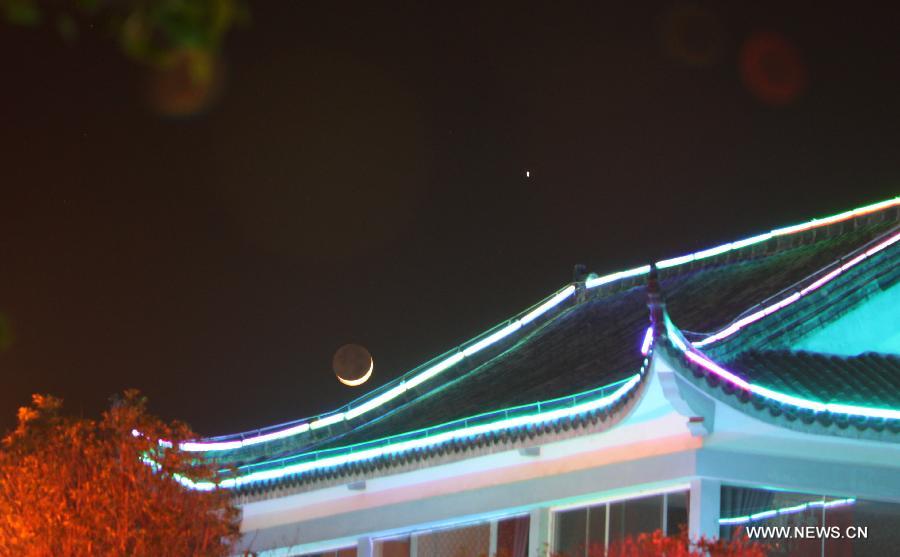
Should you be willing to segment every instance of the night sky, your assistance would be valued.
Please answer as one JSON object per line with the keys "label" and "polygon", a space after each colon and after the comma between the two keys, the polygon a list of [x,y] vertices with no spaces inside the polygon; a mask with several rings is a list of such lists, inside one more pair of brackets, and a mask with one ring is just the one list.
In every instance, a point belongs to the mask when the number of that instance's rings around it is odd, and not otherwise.
{"label": "night sky", "polygon": [[[225,48],[226,78],[219,99],[203,113],[187,118],[164,117],[148,107],[141,92],[142,74],[104,34],[85,32],[71,45],[52,31],[0,26],[0,315],[13,334],[0,344],[0,431],[13,425],[16,411],[36,391],[60,395],[75,412],[96,415],[116,391],[135,386],[148,394],[154,413],[187,421],[201,434],[214,435],[250,429],[330,410],[520,311],[570,281],[574,263],[603,274],[892,197],[900,191],[900,37],[891,14],[822,7],[813,1],[787,11],[780,3],[615,5],[611,3],[460,6],[456,3],[251,2],[252,21],[230,33]],[[349,341],[367,346],[376,360],[374,380],[355,390],[339,384],[330,369],[333,351]]]}

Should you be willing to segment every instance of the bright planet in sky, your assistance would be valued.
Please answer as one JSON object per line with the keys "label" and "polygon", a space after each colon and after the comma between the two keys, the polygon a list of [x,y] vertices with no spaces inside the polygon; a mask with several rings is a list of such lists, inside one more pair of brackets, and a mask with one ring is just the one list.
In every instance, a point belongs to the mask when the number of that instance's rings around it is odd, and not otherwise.
{"label": "bright planet in sky", "polygon": [[371,377],[374,367],[374,362],[370,354],[367,349],[359,345],[353,344],[347,344],[340,347],[335,353],[333,359],[333,369],[338,380],[342,383],[346,385],[355,387],[363,384]]}

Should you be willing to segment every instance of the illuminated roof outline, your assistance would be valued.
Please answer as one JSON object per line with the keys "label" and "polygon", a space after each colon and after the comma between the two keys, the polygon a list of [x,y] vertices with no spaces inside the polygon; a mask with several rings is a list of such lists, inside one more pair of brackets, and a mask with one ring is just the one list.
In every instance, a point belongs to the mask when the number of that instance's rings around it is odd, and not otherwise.
{"label": "illuminated roof outline", "polygon": [[[430,380],[461,361],[510,336],[569,299],[576,292],[576,285],[568,285],[545,300],[514,318],[454,350],[445,354],[360,398],[335,412],[259,430],[183,443],[181,449],[191,451],[229,451],[296,435],[354,419],[391,401],[406,392]],[[814,219],[805,223],[773,230],[767,233],[656,263],[656,268],[665,269],[687,264],[764,242],[770,239],[803,232],[894,207],[900,206],[900,196],[821,219]],[[650,265],[639,267],[588,279],[584,285],[587,290],[649,273]],[[700,346],[714,342],[739,330],[740,326],[729,331],[728,335],[716,337],[711,341],[700,341]]]}

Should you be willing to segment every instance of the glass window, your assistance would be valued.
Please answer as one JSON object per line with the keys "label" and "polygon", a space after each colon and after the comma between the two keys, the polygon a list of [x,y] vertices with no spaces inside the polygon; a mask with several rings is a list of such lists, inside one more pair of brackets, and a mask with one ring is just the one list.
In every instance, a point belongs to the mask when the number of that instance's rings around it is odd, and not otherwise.
{"label": "glass window", "polygon": [[586,545],[587,519],[587,508],[559,511],[555,516],[554,550],[566,557],[583,556]]}
{"label": "glass window", "polygon": [[[797,527],[821,527],[823,517],[822,496],[818,495],[728,486],[723,486],[721,492],[720,521],[725,521],[720,527],[720,538],[730,539],[749,525],[755,525]],[[821,557],[822,543],[819,538],[799,538],[786,536],[779,538],[760,540],[769,545],[769,555],[776,556]]]}
{"label": "glass window", "polygon": [[839,500],[824,510],[826,527],[837,526],[842,534],[841,538],[830,538],[825,541],[825,556],[830,557],[848,556],[859,557],[896,555],[900,544],[900,504],[858,500],[850,504],[841,504]]}
{"label": "glass window", "polygon": [[592,506],[587,509],[588,535],[587,543],[588,549],[588,555],[603,554],[605,551],[606,527],[607,504]]}
{"label": "glass window", "polygon": [[625,530],[627,534],[633,536],[642,533],[649,533],[662,528],[663,524],[664,500],[663,495],[628,500],[625,503],[625,515],[626,519]]}
{"label": "glass window", "polygon": [[667,494],[666,499],[666,528],[664,533],[667,535],[678,535],[682,529],[686,530],[688,526],[688,517],[689,499],[688,492],[676,492]]}
{"label": "glass window", "polygon": [[[720,529],[722,538],[729,539],[740,529],[754,526],[789,527],[793,535],[759,540],[770,546],[769,556],[850,557],[892,555],[900,545],[900,504],[896,504],[816,495],[722,486],[721,520],[732,524],[722,524]],[[808,537],[794,534],[796,528],[824,527],[820,534],[814,533]]]}
{"label": "glass window", "polygon": [[309,554],[303,557],[356,557],[357,553],[357,547],[351,547],[349,548],[344,548],[336,550],[312,554]]}
{"label": "glass window", "polygon": [[460,528],[453,528],[433,531],[416,535],[415,539],[417,556],[439,557],[480,556],[487,556],[490,546],[490,524],[484,523]]}
{"label": "glass window", "polygon": [[374,545],[374,553],[375,557],[410,557],[410,537],[398,538],[381,540],[377,540]]}
{"label": "glass window", "polygon": [[583,557],[587,555],[603,555],[607,547],[621,541],[626,537],[644,533],[650,533],[663,529],[665,516],[669,533],[678,533],[678,526],[687,523],[688,491],[650,496],[606,503],[589,507],[561,511],[554,514],[554,532],[553,545],[554,552],[564,557]]}
{"label": "glass window", "polygon": [[610,518],[609,539],[609,545],[622,541],[625,537],[632,536],[642,533],[649,533],[662,528],[663,496],[659,495],[611,503],[609,507]]}
{"label": "glass window", "polygon": [[530,519],[528,515],[514,517],[498,521],[497,532],[497,553],[496,557],[527,557],[528,552],[529,529]]}

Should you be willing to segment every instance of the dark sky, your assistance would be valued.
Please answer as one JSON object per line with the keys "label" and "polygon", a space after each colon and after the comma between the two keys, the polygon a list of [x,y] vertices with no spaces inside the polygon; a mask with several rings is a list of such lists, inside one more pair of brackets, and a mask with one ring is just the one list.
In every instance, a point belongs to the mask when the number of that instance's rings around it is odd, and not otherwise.
{"label": "dark sky", "polygon": [[[900,182],[900,39],[891,14],[807,4],[786,11],[781,2],[683,8],[684,4],[610,8],[610,3],[462,7],[457,3],[403,3],[251,2],[252,22],[230,34],[225,47],[226,79],[220,99],[203,114],[174,120],[154,113],[140,95],[141,74],[102,33],[86,33],[70,45],[48,30],[0,29],[0,311],[15,336],[0,356],[0,431],[13,424],[16,409],[34,392],[57,393],[75,410],[96,414],[111,394],[129,386],[143,389],[156,413],[185,420],[203,434],[227,434],[325,411],[363,392],[339,385],[330,370],[331,356],[345,342],[363,343],[375,356],[376,372],[368,387],[379,385],[530,305],[569,281],[576,262],[602,274],[895,196]],[[758,70],[751,86],[742,77],[742,59]],[[747,40],[774,47],[754,59]]]}

